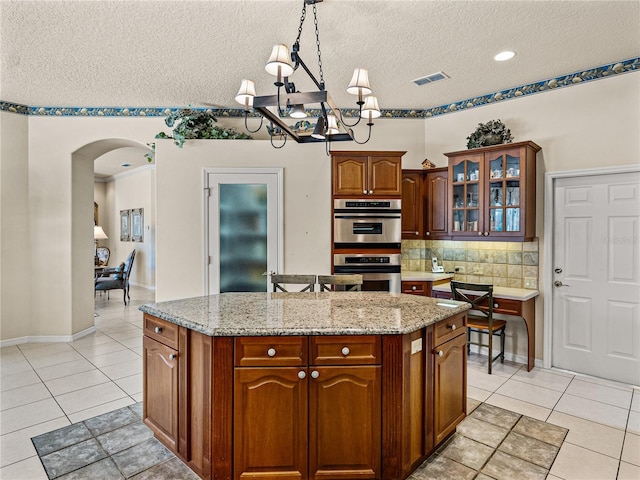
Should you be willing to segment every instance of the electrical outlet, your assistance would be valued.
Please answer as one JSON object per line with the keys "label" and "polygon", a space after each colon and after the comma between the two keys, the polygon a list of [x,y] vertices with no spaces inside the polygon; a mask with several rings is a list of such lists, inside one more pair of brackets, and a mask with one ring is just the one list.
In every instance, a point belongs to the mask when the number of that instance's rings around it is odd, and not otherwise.
{"label": "electrical outlet", "polygon": [[537,289],[537,278],[535,277],[525,277],[524,280],[524,284],[525,288],[532,289]]}
{"label": "electrical outlet", "polygon": [[465,268],[462,266],[455,266],[454,270],[455,270],[456,273],[464,274],[465,272]]}

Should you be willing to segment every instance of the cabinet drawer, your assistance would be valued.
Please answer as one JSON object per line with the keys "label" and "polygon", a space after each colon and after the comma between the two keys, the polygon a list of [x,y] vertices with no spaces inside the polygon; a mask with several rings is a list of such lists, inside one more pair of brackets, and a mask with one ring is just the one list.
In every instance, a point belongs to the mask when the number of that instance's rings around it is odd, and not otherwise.
{"label": "cabinet drawer", "polygon": [[437,346],[449,340],[465,333],[466,329],[467,317],[466,313],[462,313],[452,317],[448,318],[435,324],[434,329],[434,345]]}
{"label": "cabinet drawer", "polygon": [[497,313],[513,315],[521,315],[522,304],[523,303],[517,300],[507,299],[498,299],[494,297],[493,301],[494,303],[494,313]]}
{"label": "cabinet drawer", "polygon": [[144,316],[143,334],[155,340],[174,349],[178,350],[178,333],[179,329],[178,325],[169,322],[153,316],[146,314]]}
{"label": "cabinet drawer", "polygon": [[379,336],[315,336],[310,338],[311,360],[310,365],[369,365],[380,364],[380,357],[381,345]]}
{"label": "cabinet drawer", "polygon": [[408,294],[412,294],[426,296],[430,296],[430,290],[427,282],[419,281],[402,281],[401,284],[402,289],[402,293]]}
{"label": "cabinet drawer", "polygon": [[264,337],[241,337],[235,338],[235,366],[302,366],[308,364],[308,342],[306,337],[266,336]]}

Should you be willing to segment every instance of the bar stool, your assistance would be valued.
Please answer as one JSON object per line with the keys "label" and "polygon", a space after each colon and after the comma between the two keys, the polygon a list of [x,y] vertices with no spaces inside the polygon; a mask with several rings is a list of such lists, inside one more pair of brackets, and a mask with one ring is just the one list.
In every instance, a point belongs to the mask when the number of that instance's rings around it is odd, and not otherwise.
{"label": "bar stool", "polygon": [[277,290],[284,292],[289,292],[283,286],[284,284],[295,285],[306,285],[298,292],[306,292],[304,291],[314,292],[316,280],[316,275],[281,274],[271,274],[271,282],[273,285],[273,292],[277,292]]}
{"label": "bar stool", "polygon": [[333,291],[361,291],[361,287],[363,283],[363,276],[360,274],[341,274],[339,275],[318,275],[318,283],[320,287],[320,291],[331,291],[333,286]]}
{"label": "bar stool", "polygon": [[[506,321],[493,319],[493,286],[485,284],[475,284],[452,281],[450,283],[453,299],[470,303],[471,309],[468,314],[467,332],[468,338],[467,347],[467,351],[470,352],[470,345],[477,345],[481,347],[488,347],[488,374],[492,374],[492,363],[499,358],[504,363],[505,331]],[[477,342],[471,342],[471,331],[488,335],[488,344],[483,344],[480,340]],[[493,353],[493,344],[492,340],[494,335],[500,336],[500,352],[494,358]],[[477,296],[466,292],[478,292]]]}

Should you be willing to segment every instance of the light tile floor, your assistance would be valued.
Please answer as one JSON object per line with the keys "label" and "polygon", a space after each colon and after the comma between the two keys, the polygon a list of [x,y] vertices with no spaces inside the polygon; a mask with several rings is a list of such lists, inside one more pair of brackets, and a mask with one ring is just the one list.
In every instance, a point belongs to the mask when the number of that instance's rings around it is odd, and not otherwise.
{"label": "light tile floor", "polygon": [[[117,294],[108,301],[105,296],[97,296],[95,306],[97,332],[72,343],[24,344],[0,349],[0,479],[37,480],[47,477],[31,441],[32,437],[142,401],[142,315],[137,306],[154,300],[154,291],[132,287],[131,304],[125,307]],[[472,407],[482,402],[569,429],[567,436],[550,470],[549,479],[577,479],[617,480],[640,479],[640,389],[602,379],[537,368],[528,373],[522,365],[509,362],[494,364],[493,375],[486,374],[486,357],[471,354],[468,364],[468,399]]]}

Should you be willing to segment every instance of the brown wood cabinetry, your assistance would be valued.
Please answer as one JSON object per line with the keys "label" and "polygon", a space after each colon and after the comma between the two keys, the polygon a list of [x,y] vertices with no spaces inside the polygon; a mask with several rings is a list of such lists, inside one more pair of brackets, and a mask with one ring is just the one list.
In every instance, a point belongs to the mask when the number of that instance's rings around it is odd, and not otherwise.
{"label": "brown wood cabinetry", "polygon": [[466,417],[466,368],[466,339],[465,328],[459,328],[457,334],[451,339],[434,347],[434,370],[433,374],[434,388],[434,416],[433,420],[434,438],[434,443],[438,444],[454,431],[458,423]]}
{"label": "brown wood cabinetry", "polygon": [[143,320],[143,399],[143,413],[144,423],[153,431],[155,436],[168,447],[202,478],[207,479],[211,477],[211,411],[212,401],[211,380],[212,350],[213,338],[206,336],[152,316],[145,314]]}
{"label": "brown wood cabinetry", "polygon": [[526,241],[531,240],[535,237],[536,205],[536,153],[541,149],[535,143],[528,141],[517,143],[500,145],[444,154],[449,158],[449,203],[450,207],[449,232],[452,238],[465,239],[471,238],[489,240],[496,239]]}
{"label": "brown wood cabinetry", "polygon": [[434,285],[438,285],[449,282],[448,278],[441,280],[430,281],[422,280],[406,280],[401,282],[401,293],[425,296],[436,296],[432,294],[432,288]]}
{"label": "brown wood cabinetry", "polygon": [[[330,336],[326,337],[244,337],[236,339],[236,362],[234,388],[234,478],[238,479],[261,475],[276,479],[329,477],[374,479],[379,477],[380,465],[380,373],[379,360],[380,339],[376,336],[349,337]],[[310,363],[306,360],[307,342],[312,353]]]}
{"label": "brown wood cabinetry", "polygon": [[145,313],[144,323],[144,420],[158,438],[202,478],[233,478],[314,479],[323,478],[396,480],[406,478],[452,433],[465,414],[466,386],[465,312],[426,327],[403,335],[213,337],[169,323]]}
{"label": "brown wood cabinetry", "polygon": [[158,439],[174,451],[178,451],[178,440],[179,424],[178,420],[179,410],[178,395],[179,391],[178,378],[178,351],[146,336],[143,339],[143,361],[145,373],[143,387],[143,411],[144,421],[152,430]]}
{"label": "brown wood cabinetry", "polygon": [[448,225],[448,168],[430,169],[432,170],[403,170],[402,179],[402,239],[442,239],[449,238]]}
{"label": "brown wood cabinetry", "polygon": [[340,198],[387,197],[400,197],[402,191],[401,178],[402,180],[401,159],[405,152],[385,151],[366,151],[362,152],[352,151],[332,151],[332,191],[333,197]]}

